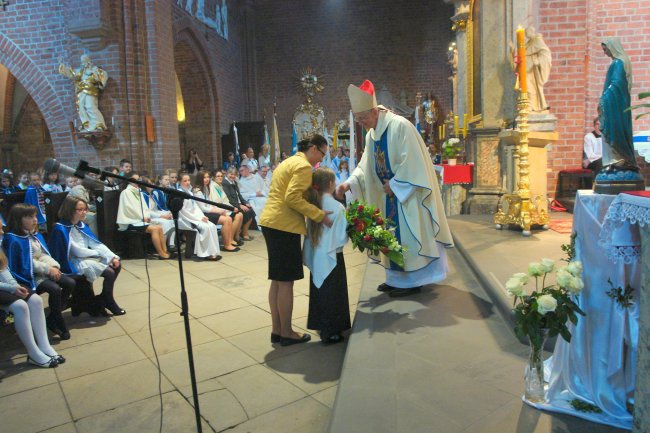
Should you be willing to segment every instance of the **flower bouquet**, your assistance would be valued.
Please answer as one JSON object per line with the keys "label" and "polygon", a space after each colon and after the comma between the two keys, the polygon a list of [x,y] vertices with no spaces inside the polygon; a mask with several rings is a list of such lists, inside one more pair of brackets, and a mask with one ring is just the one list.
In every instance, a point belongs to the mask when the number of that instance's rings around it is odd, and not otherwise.
{"label": "flower bouquet", "polygon": [[[516,273],[504,284],[508,293],[514,296],[515,332],[521,338],[528,337],[531,349],[529,366],[526,377],[526,399],[534,402],[544,400],[542,357],[542,350],[545,339],[559,334],[569,343],[571,339],[571,335],[567,325],[568,321],[576,325],[578,318],[577,314],[586,315],[570,297],[579,294],[584,286],[581,278],[582,266],[580,261],[569,262],[567,266],[556,269],[554,260],[543,258],[541,262],[534,262],[529,264],[527,273]],[[530,295],[526,293],[524,286],[528,283],[530,277],[535,277],[535,289]],[[555,284],[546,285],[547,278],[554,273],[555,279]]]}
{"label": "flower bouquet", "polygon": [[346,211],[346,217],[348,224],[347,229],[347,233],[352,242],[353,246],[361,251],[367,250],[375,255],[384,254],[393,262],[403,268],[404,262],[403,252],[406,250],[400,245],[392,231],[387,227],[391,225],[391,220],[383,217],[380,210],[368,205],[360,203],[359,201],[353,201],[348,207]]}
{"label": "flower bouquet", "polygon": [[452,137],[443,142],[442,147],[442,152],[443,158],[448,159],[446,160],[458,158],[462,151],[462,148],[460,144],[460,138]]}

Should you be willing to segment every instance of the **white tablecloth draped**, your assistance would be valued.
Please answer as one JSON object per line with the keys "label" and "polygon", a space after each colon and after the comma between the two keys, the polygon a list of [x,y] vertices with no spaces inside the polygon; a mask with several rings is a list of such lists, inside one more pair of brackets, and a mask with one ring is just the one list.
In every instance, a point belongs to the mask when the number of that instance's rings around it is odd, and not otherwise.
{"label": "white tablecloth draped", "polygon": [[[596,194],[590,191],[578,191],[574,212],[574,224],[576,256],[583,264],[584,291],[576,298],[576,302],[586,313],[586,317],[580,316],[576,327],[569,323],[572,340],[570,344],[558,337],[553,355],[546,363],[549,385],[546,403],[533,405],[542,409],[570,414],[593,421],[627,429],[632,428],[632,416],[627,409],[627,404],[634,396],[636,350],[638,339],[638,302],[641,278],[641,265],[631,258],[635,255],[619,251],[611,254],[601,243],[600,234],[609,208],[617,196]],[[639,237],[632,233],[628,224],[613,224],[607,246],[636,250],[640,245]],[[611,288],[608,279],[616,287],[625,287],[629,283],[634,289],[634,305],[625,309],[606,294]],[[604,413],[581,412],[572,408],[569,402],[575,398],[599,407]]]}

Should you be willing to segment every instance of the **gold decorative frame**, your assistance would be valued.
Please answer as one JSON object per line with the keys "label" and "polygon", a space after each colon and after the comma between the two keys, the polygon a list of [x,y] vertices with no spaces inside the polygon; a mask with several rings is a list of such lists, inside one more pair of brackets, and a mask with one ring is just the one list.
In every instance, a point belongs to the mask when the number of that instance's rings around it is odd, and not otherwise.
{"label": "gold decorative frame", "polygon": [[475,113],[474,110],[474,44],[474,7],[477,0],[471,0],[468,18],[467,17],[466,34],[467,42],[466,46],[467,60],[467,110],[469,113],[469,123],[477,123],[482,121],[482,113]]}

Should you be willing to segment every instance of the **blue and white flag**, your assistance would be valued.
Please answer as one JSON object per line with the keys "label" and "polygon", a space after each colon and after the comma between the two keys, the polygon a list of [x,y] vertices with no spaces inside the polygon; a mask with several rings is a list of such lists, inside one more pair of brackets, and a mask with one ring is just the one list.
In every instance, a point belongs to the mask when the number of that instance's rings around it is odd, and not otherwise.
{"label": "blue and white flag", "polygon": [[416,106],[415,109],[415,126],[418,132],[421,133],[421,128],[419,114],[419,106]]}
{"label": "blue and white flag", "polygon": [[238,132],[235,121],[234,123],[233,121],[233,128],[235,143],[235,162],[237,167],[239,167],[240,163],[240,154],[239,147]]}
{"label": "blue and white flag", "polygon": [[356,154],[355,131],[355,123],[353,114],[351,109],[350,111],[349,120],[349,128],[350,132],[349,143],[350,156],[349,163],[349,171],[351,174],[356,166]]}
{"label": "blue and white flag", "polygon": [[297,153],[298,149],[298,143],[296,130],[295,125],[295,123],[292,123],[292,155],[294,155]]}
{"label": "blue and white flag", "polygon": [[263,144],[265,144],[269,146],[270,148],[270,139],[267,124],[265,120],[264,125],[264,140]]}
{"label": "blue and white flag", "polygon": [[274,111],[273,122],[273,133],[274,131],[273,139],[273,162],[277,164],[281,161],[281,154],[279,140],[279,134],[277,124],[276,114]]}

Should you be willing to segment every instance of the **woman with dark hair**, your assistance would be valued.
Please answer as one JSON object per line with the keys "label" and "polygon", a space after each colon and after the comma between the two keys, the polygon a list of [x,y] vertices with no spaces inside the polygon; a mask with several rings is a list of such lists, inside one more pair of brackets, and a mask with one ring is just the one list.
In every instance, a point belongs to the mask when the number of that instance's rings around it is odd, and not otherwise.
{"label": "woman with dark hair", "polygon": [[83,275],[91,284],[100,276],[104,278],[102,292],[97,298],[101,305],[115,315],[123,315],[127,312],[120,308],[116,302],[113,294],[115,281],[121,270],[120,258],[102,243],[97,238],[84,221],[89,205],[82,199],[68,195],[59,210],[59,221],[55,225],[49,241],[49,245],[53,255],[61,264],[61,268],[66,274],[77,275]]}
{"label": "woman with dark hair", "polygon": [[8,230],[3,238],[2,245],[8,257],[9,269],[19,284],[38,294],[48,293],[50,312],[46,320],[47,328],[64,340],[70,339],[70,334],[62,316],[63,304],[67,302],[76,284],[75,280],[61,272],[61,264],[53,258],[42,235],[38,232],[37,209],[33,206],[20,203],[12,206],[7,223]]}
{"label": "woman with dark hair", "polygon": [[185,169],[189,174],[193,175],[197,173],[197,172],[203,168],[203,164],[196,151],[193,147],[189,151],[187,160],[185,162]]}
{"label": "woman with dark hair", "polygon": [[[217,261],[221,259],[218,234],[217,228],[201,210],[196,201],[195,200],[183,200],[183,206],[179,212],[179,222],[191,227],[198,232],[196,238],[194,252],[198,257],[211,261]],[[189,174],[185,173],[180,175],[180,180],[179,189],[191,195],[192,191],[191,179]]]}
{"label": "woman with dark hair", "polygon": [[236,165],[235,157],[233,152],[228,152],[226,161],[224,161],[223,166],[223,170],[225,171],[229,169],[230,167],[234,167],[237,168],[237,163]]}
{"label": "woman with dark hair", "polygon": [[4,252],[0,248],[0,306],[13,314],[15,330],[28,353],[27,361],[31,364],[46,368],[52,368],[65,362],[65,358],[57,353],[52,347],[49,342],[46,327],[46,321],[43,309],[43,302],[40,296],[19,285],[8,269],[8,260]]}
{"label": "woman with dark hair", "polygon": [[[230,205],[228,197],[223,188],[223,181],[226,175],[225,175],[224,171],[218,170],[213,173],[213,180],[211,184],[209,199],[212,201],[223,204]],[[236,206],[234,210],[230,215],[233,220],[233,246],[242,246],[243,242],[240,238],[240,234],[243,223],[243,215]]]}
{"label": "woman with dark hair", "polygon": [[[215,206],[200,202],[197,202],[198,206],[213,224],[217,225],[221,225],[221,233],[224,246],[221,251],[231,252],[235,252],[240,250],[234,240],[234,233],[238,232],[240,227],[235,225],[235,220],[241,225],[242,217],[236,218],[239,212],[235,213]],[[211,194],[212,186],[209,172],[205,171],[200,171],[197,175],[194,184],[194,195],[204,199],[213,201]]]}
{"label": "woman with dark hair", "polygon": [[330,226],[332,222],[326,215],[332,211],[325,212],[305,199],[305,194],[312,184],[312,167],[321,162],[327,151],[327,142],[325,138],[317,134],[298,143],[298,152],[277,167],[273,175],[268,199],[260,219],[260,223],[266,243],[269,261],[268,277],[271,282],[269,293],[269,301],[272,318],[271,343],[279,343],[284,346],[306,342],[311,339],[310,335],[296,333],[292,328],[293,292],[294,281],[304,278],[301,242],[301,235],[307,235],[305,218]]}

